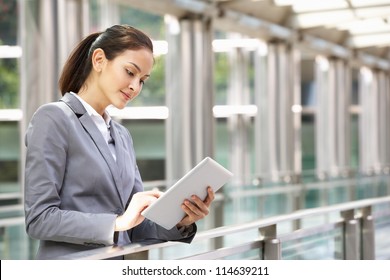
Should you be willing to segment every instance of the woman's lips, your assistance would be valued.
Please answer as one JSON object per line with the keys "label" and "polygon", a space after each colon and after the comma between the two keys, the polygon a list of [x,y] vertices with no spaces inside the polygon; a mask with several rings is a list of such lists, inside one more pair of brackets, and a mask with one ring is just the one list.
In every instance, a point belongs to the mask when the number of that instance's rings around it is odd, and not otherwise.
{"label": "woman's lips", "polygon": [[124,93],[126,92],[121,91],[124,96],[126,100],[130,100],[131,98],[130,94]]}

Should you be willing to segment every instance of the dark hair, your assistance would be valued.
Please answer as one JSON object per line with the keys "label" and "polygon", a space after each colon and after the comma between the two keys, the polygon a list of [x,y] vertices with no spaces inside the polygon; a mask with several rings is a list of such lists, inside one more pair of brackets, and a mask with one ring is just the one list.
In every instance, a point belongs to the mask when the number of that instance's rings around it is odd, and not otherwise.
{"label": "dark hair", "polygon": [[67,60],[61,74],[59,81],[59,88],[62,95],[70,91],[78,93],[80,89],[86,80],[92,69],[91,55],[92,55],[95,49],[100,48],[104,50],[105,55],[108,60],[111,60],[122,53],[127,50],[138,50],[144,48],[150,50],[153,54],[153,45],[151,39],[143,32],[133,27],[126,25],[114,25],[103,32],[99,32],[91,34],[82,40],[73,51]]}

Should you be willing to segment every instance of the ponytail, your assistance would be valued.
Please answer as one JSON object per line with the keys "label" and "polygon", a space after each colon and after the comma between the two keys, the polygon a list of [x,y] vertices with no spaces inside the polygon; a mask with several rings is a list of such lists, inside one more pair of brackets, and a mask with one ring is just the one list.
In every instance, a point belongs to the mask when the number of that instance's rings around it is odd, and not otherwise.
{"label": "ponytail", "polygon": [[97,32],[99,33],[94,33],[88,36],[78,44],[69,57],[64,66],[59,80],[59,88],[62,95],[70,91],[78,93],[88,76],[92,68],[92,64],[91,60],[90,53],[91,46],[96,39],[102,32]]}

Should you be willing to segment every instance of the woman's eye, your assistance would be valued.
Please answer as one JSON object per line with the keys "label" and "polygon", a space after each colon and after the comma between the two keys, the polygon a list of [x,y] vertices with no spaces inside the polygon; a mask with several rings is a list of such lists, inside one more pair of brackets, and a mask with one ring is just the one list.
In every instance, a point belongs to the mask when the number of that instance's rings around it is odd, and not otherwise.
{"label": "woman's eye", "polygon": [[129,70],[126,70],[127,74],[131,76],[135,75]]}
{"label": "woman's eye", "polygon": [[143,85],[145,84],[145,81],[144,80],[140,80],[140,84]]}

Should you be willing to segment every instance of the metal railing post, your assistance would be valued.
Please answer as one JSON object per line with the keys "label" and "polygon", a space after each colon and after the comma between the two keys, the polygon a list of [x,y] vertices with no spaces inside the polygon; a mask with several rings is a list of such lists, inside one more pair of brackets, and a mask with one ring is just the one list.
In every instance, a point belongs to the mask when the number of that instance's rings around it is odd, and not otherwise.
{"label": "metal railing post", "polygon": [[270,226],[262,228],[259,229],[260,233],[263,237],[264,246],[263,247],[263,256],[262,256],[264,260],[281,260],[281,243],[279,239],[277,237],[277,228],[276,224]]}
{"label": "metal railing post", "polygon": [[361,228],[361,250],[362,248],[361,255],[363,260],[374,260],[375,258],[375,235],[374,220],[372,214],[372,206],[368,206],[362,209]]}
{"label": "metal railing post", "polygon": [[[212,221],[213,223],[210,228],[215,228],[223,226],[224,216],[224,205],[223,200],[219,200],[214,202],[214,207],[211,213],[212,217]],[[219,248],[222,248],[224,243],[224,238],[225,237],[222,236],[211,239],[210,240],[210,247],[215,250]]]}
{"label": "metal railing post", "polygon": [[149,252],[147,249],[146,251],[136,252],[137,253],[128,254],[124,255],[124,260],[148,260],[149,258]]}
{"label": "metal railing post", "polygon": [[359,225],[358,221],[354,218],[354,209],[341,212],[341,216],[343,217],[344,221],[344,229],[343,233],[344,245],[344,260],[356,260],[360,259],[360,242]]}

